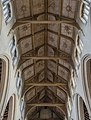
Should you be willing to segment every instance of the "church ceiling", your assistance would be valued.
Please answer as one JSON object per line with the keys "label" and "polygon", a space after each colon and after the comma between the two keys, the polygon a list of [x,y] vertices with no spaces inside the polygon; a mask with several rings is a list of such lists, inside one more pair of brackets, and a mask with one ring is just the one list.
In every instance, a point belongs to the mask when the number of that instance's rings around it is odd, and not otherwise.
{"label": "church ceiling", "polygon": [[76,38],[77,33],[78,35],[78,30],[80,30],[80,28],[77,22],[76,21],[77,13],[78,15],[77,9],[79,2],[78,0],[15,0],[12,2],[15,18],[16,20],[12,28],[13,29],[17,39],[17,45],[19,53],[20,58],[18,66],[21,69],[22,73],[23,88],[22,92],[22,96],[24,96],[25,101],[26,105],[25,110],[25,115],[27,115],[29,119],[35,117],[31,115],[33,115],[37,110],[36,114],[44,108],[42,107],[46,107],[51,111],[52,111],[57,115],[58,115],[60,119],[67,115],[66,102],[67,104],[67,96],[71,94],[70,93],[68,85],[70,80],[71,74],[71,70],[73,67],[73,54]]}

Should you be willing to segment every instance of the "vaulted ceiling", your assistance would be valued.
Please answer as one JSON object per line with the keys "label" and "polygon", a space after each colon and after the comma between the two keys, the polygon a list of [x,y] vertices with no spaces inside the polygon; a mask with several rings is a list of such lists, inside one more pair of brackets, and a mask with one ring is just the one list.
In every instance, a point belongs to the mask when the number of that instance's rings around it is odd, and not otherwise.
{"label": "vaulted ceiling", "polygon": [[[20,58],[18,66],[21,70],[22,72],[23,88],[22,93],[22,97],[24,94],[25,104],[26,102],[25,117],[27,114],[28,120],[33,119],[36,114],[40,111],[42,111],[45,107],[55,114],[58,118],[63,120],[65,115],[66,117],[67,115],[67,108],[66,110],[67,97],[70,96],[70,91],[68,86],[70,79],[71,75],[71,71],[74,66],[73,55],[77,32],[81,29],[76,21],[77,14],[79,14],[78,12],[79,0],[13,0],[12,2],[14,14],[15,16],[15,23],[12,27],[13,30],[16,35],[17,41],[17,45],[19,53]],[[40,116],[37,116],[36,119],[40,118]]]}

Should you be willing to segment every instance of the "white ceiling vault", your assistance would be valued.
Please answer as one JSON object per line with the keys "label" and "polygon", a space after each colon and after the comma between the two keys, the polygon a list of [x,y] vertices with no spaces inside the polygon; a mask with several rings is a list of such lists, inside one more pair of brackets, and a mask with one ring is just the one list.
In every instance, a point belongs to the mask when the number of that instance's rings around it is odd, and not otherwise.
{"label": "white ceiling vault", "polygon": [[71,70],[73,67],[73,59],[72,57],[74,49],[76,39],[76,35],[77,35],[80,28],[79,24],[76,22],[77,14],[79,14],[77,10],[78,10],[79,0],[13,0],[12,5],[13,3],[13,9],[16,20],[16,21],[12,28],[17,38],[17,42],[20,58],[19,62],[19,66],[22,72],[23,88],[22,93],[22,97],[24,94],[24,99],[26,104],[25,111],[25,116],[27,115],[28,120],[33,119],[33,120],[38,120],[38,116],[36,119],[33,118],[38,115],[36,114],[40,111],[45,107],[54,113],[58,118],[63,120],[66,115],[67,117],[67,111],[66,107],[67,99],[68,95],[70,95],[68,84],[70,80],[71,74]]}

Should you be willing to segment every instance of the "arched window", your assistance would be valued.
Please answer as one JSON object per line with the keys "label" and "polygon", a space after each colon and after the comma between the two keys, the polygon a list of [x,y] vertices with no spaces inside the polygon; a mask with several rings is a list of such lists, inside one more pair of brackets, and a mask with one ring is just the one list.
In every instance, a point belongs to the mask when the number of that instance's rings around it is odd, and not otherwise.
{"label": "arched window", "polygon": [[[8,61],[6,57],[2,58],[0,58],[0,103],[3,104],[2,102],[4,101],[4,96],[6,92],[7,87],[8,75]],[[4,60],[4,58],[5,58],[5,59]]]}
{"label": "arched window", "polygon": [[76,85],[76,75],[74,70],[72,68],[71,73],[70,86],[71,97],[72,96],[73,96],[75,91]]}
{"label": "arched window", "polygon": [[2,1],[3,13],[6,24],[7,23],[11,20],[11,6],[9,2],[9,0],[0,0]]}
{"label": "arched window", "polygon": [[13,95],[10,99],[7,105],[4,113],[3,118],[2,120],[13,120],[14,114],[15,102],[15,95]]}
{"label": "arched window", "polygon": [[90,120],[89,114],[86,106],[85,103],[82,98],[78,95],[77,94],[77,98],[78,106],[77,104],[78,110],[78,114],[79,120]]}
{"label": "arched window", "polygon": [[90,9],[90,6],[91,0],[83,0],[82,4],[81,4],[80,17],[82,21],[84,24],[87,23]]}
{"label": "arched window", "polygon": [[81,56],[83,48],[83,43],[78,34],[76,37],[76,46],[79,56]]}
{"label": "arched window", "polygon": [[79,54],[77,48],[75,48],[74,55],[76,67],[78,70],[78,67],[80,63],[80,59]]}
{"label": "arched window", "polygon": [[7,120],[8,118],[9,107],[9,103],[8,103],[4,113],[3,120]]}
{"label": "arched window", "polygon": [[4,56],[0,55],[0,113],[1,113],[3,108],[4,102],[6,95],[8,83],[8,78],[9,74],[7,73],[9,73],[8,66],[8,60],[6,56]]}
{"label": "arched window", "polygon": [[80,64],[80,60],[82,53],[83,48],[83,44],[82,40],[81,40],[79,35],[76,36],[76,41],[74,55],[76,65],[76,69],[79,69]]}
{"label": "arched window", "polygon": [[83,81],[82,79],[84,93],[86,98],[86,100],[88,104],[90,112],[91,112],[91,55],[87,54],[89,55],[87,55],[83,58],[82,65],[82,73]]}
{"label": "arched window", "polygon": [[20,106],[21,118],[24,119],[25,107],[24,98],[22,98],[20,102]]}
{"label": "arched window", "polygon": [[68,114],[68,118],[72,117],[71,116],[72,108],[72,102],[70,97],[68,95],[67,107]]}
{"label": "arched window", "polygon": [[[0,59],[0,101],[1,101],[2,95],[3,94],[3,86],[4,86],[4,82],[3,82],[4,80],[3,80],[3,76],[2,75],[3,75],[3,72],[4,72],[3,69],[4,66],[3,65],[4,65],[4,61],[2,59]],[[5,78],[4,79],[5,79]]]}
{"label": "arched window", "polygon": [[89,91],[90,97],[91,99],[91,88],[90,90],[91,86],[90,87],[91,83],[91,60],[90,58],[87,62],[86,69],[87,73],[86,71],[87,77],[87,84]]}
{"label": "arched window", "polygon": [[85,120],[90,120],[89,114],[86,106],[84,102],[83,102],[84,114],[84,116]]}
{"label": "arched window", "polygon": [[18,97],[20,97],[21,96],[22,84],[21,74],[19,70],[16,76],[16,86]]}

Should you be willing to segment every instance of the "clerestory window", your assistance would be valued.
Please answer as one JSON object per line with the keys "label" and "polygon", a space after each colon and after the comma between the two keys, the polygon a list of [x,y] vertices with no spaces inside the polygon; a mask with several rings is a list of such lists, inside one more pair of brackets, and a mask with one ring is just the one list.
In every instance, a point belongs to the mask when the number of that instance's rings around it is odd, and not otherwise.
{"label": "clerestory window", "polygon": [[9,0],[2,0],[3,13],[4,18],[6,25],[11,19],[11,6]]}
{"label": "clerestory window", "polygon": [[90,6],[91,0],[83,0],[83,4],[82,2],[81,7],[80,17],[82,21],[84,24],[87,23],[89,15],[90,10]]}
{"label": "clerestory window", "polygon": [[19,71],[18,72],[16,78],[16,87],[18,96],[18,98],[21,92],[21,88],[22,84],[21,75]]}
{"label": "clerestory window", "polygon": [[9,46],[10,50],[11,58],[12,58],[12,62],[13,66],[15,66],[17,62],[18,56],[18,51],[16,45],[16,39],[14,35],[11,41]]}

